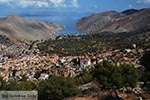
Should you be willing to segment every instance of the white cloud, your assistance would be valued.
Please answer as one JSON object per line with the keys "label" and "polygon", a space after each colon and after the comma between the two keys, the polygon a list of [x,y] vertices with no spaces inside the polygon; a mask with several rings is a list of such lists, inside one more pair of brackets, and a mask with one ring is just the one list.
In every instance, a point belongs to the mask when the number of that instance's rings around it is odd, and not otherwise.
{"label": "white cloud", "polygon": [[33,6],[38,7],[48,7],[49,6],[48,2],[42,1],[33,1],[29,0],[31,1],[27,0],[19,0],[19,2],[17,4],[22,7],[29,7]]}
{"label": "white cloud", "polygon": [[0,3],[7,3],[13,1],[11,0],[0,0]]}
{"label": "white cloud", "polygon": [[78,1],[76,0],[71,0],[71,3],[73,7],[79,7]]}
{"label": "white cloud", "polygon": [[66,7],[65,0],[48,0],[49,3],[54,7]]}
{"label": "white cloud", "polygon": [[0,0],[0,4],[4,4],[12,8],[16,8],[15,7],[13,4],[14,1],[12,0]]}
{"label": "white cloud", "polygon": [[68,4],[67,0],[0,0],[0,3],[7,4],[5,5],[12,6],[27,7],[33,7],[31,6],[36,7],[77,7],[75,8],[79,7],[79,4],[77,0],[70,0]]}
{"label": "white cloud", "polygon": [[11,4],[10,3],[14,1],[12,0],[0,0],[0,3],[5,4],[10,6]]}
{"label": "white cloud", "polygon": [[150,4],[150,0],[137,0],[137,3]]}

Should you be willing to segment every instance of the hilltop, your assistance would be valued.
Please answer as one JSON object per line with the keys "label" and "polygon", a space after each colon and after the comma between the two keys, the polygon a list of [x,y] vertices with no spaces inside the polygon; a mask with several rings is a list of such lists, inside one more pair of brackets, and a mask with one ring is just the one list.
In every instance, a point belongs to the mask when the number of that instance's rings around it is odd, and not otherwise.
{"label": "hilltop", "polygon": [[146,32],[150,30],[150,9],[148,8],[146,9],[137,10],[131,9],[127,10],[120,13],[115,11],[111,11],[99,13],[93,14],[90,16],[84,17],[79,20],[77,24],[79,30],[90,33],[95,33],[110,32],[114,33],[127,32]]}
{"label": "hilltop", "polygon": [[19,16],[13,15],[10,16],[8,16],[0,19],[0,35],[3,35],[9,38],[9,39],[14,41],[19,40],[23,41],[24,40],[29,40],[33,41],[38,40],[55,39],[56,35],[55,32],[56,32],[62,29],[63,28],[62,26],[51,23],[39,21],[27,19]]}

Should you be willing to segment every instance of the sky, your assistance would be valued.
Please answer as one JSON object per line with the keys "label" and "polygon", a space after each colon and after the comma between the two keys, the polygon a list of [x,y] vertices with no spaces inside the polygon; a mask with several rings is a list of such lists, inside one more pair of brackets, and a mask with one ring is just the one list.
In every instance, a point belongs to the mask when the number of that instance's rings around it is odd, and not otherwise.
{"label": "sky", "polygon": [[65,32],[70,32],[74,31],[72,30],[73,28],[76,33],[76,29],[74,27],[76,26],[76,22],[81,18],[85,16],[92,15],[90,14],[95,13],[113,10],[120,12],[129,9],[135,9],[150,8],[150,0],[0,0],[0,17],[4,17],[10,15],[14,15],[14,14],[25,17],[40,20],[48,21],[56,23],[65,25],[67,27]]}
{"label": "sky", "polygon": [[12,12],[13,14],[13,12],[21,10],[27,12],[25,11],[38,10],[49,10],[57,12],[67,12],[65,11],[71,12],[75,11],[76,12],[100,12],[109,10],[113,10],[122,11],[126,9],[134,8],[136,9],[145,8],[149,8],[150,6],[150,0],[0,0],[0,11],[5,13],[7,11]]}

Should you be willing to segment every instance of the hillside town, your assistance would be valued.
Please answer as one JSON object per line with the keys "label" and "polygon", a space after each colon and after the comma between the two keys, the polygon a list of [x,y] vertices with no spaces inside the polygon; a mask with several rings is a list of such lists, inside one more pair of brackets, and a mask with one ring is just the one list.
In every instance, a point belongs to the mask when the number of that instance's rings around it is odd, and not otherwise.
{"label": "hillside town", "polygon": [[69,56],[59,57],[59,55],[55,54],[51,55],[41,56],[39,51],[36,47],[36,44],[31,45],[27,45],[22,43],[17,43],[9,46],[2,44],[0,44],[0,76],[7,82],[14,79],[19,80],[25,79],[30,80],[36,81],[37,80],[43,80],[48,79],[50,75],[62,76],[67,77],[74,77],[78,75],[82,70],[87,69],[87,70],[91,68],[95,65],[104,61],[105,60],[109,61],[118,66],[121,64],[127,64],[134,65],[135,68],[144,68],[140,64],[139,60],[142,55],[144,51],[144,50],[140,48],[136,48],[136,45],[132,45],[135,47],[132,49],[115,50],[105,51],[101,53],[93,54],[93,53],[86,55],[88,54],[84,54],[81,56]]}

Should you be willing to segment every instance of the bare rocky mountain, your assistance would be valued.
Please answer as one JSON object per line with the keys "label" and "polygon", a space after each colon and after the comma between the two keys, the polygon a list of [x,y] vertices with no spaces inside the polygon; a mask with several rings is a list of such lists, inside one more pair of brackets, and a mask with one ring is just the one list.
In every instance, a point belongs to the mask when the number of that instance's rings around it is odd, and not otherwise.
{"label": "bare rocky mountain", "polygon": [[122,14],[121,14],[115,11],[109,11],[107,12],[100,13],[94,14],[90,15],[92,16],[84,17],[78,21],[80,22],[77,23],[77,25],[79,29],[80,30],[86,32],[91,32],[96,31],[94,32],[107,28],[105,27],[111,26],[113,20],[118,19],[116,18],[120,18],[126,15]]}
{"label": "bare rocky mountain", "polygon": [[127,10],[121,13],[120,13],[113,11],[106,12],[94,14],[90,16],[80,19],[78,23],[77,24],[79,30],[90,33],[90,32],[94,33],[109,32],[113,33],[128,32],[142,32],[149,31],[150,29],[150,9],[143,9],[139,10]]}
{"label": "bare rocky mountain", "polygon": [[44,39],[42,40],[51,39],[55,39],[56,36],[55,32],[56,32],[62,29],[63,27],[59,25],[54,24],[46,22],[32,20],[26,19],[25,18],[14,15],[10,15],[12,16],[5,17],[0,19],[0,35],[3,35],[7,37],[11,40],[16,41],[16,40],[20,40],[24,41],[25,40],[32,40],[32,41],[36,40],[40,40]]}

